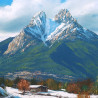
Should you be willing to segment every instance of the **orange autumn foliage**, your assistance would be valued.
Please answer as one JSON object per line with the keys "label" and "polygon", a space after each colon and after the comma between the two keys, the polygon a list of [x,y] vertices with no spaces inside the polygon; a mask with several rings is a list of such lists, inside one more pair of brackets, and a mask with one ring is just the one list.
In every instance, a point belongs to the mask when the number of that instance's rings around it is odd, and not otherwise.
{"label": "orange autumn foliage", "polygon": [[17,85],[18,89],[22,91],[23,91],[24,94],[26,90],[27,92],[29,90],[29,86],[30,84],[27,80],[21,79]]}
{"label": "orange autumn foliage", "polygon": [[86,80],[79,81],[71,83],[68,84],[66,90],[71,93],[82,94],[83,92],[83,94],[87,93],[90,94],[90,89],[92,88],[93,84],[93,83],[90,79],[86,79]]}
{"label": "orange autumn foliage", "polygon": [[68,85],[66,89],[68,92],[77,94],[78,93],[80,92],[80,88],[76,85],[78,84],[72,83],[68,84]]}
{"label": "orange autumn foliage", "polygon": [[77,98],[90,98],[90,95],[87,93],[81,93],[83,94],[79,94],[78,93]]}

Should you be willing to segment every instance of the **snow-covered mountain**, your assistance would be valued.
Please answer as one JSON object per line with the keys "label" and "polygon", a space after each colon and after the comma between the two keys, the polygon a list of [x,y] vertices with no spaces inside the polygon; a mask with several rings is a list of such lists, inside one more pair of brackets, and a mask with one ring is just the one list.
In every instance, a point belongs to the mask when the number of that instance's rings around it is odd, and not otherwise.
{"label": "snow-covered mountain", "polygon": [[67,9],[63,9],[55,16],[54,20],[58,23],[59,23],[59,24],[53,32],[51,32],[49,36],[48,35],[46,41],[51,41],[52,43],[57,40],[67,39],[71,39],[72,40],[78,38],[83,39],[87,39],[88,40],[94,38],[98,37],[97,36],[97,35],[89,30],[84,28],[79,24],[78,23],[76,19],[75,20]]}
{"label": "snow-covered mountain", "polygon": [[45,40],[45,36],[46,36],[45,32],[46,20],[46,16],[45,12],[42,11],[42,12],[37,13],[32,19],[30,23],[27,27],[23,28],[25,29],[25,31],[29,32],[33,35],[39,39],[41,39],[43,42]]}
{"label": "snow-covered mountain", "polygon": [[22,71],[27,70],[25,71],[30,71],[34,72],[39,71],[47,73],[55,74],[66,75],[79,78],[82,77],[92,77],[96,78],[98,74],[98,35],[97,35],[93,32],[81,26],[72,16],[68,10],[64,9],[63,9],[53,18],[55,19],[48,19],[46,16],[45,12],[40,12],[35,15],[34,16],[28,25],[22,29],[19,35],[14,38],[10,38],[2,42],[0,42],[0,70],[2,73]]}
{"label": "snow-covered mountain", "polygon": [[[36,39],[40,40],[40,41],[45,43],[46,46],[51,45],[56,41],[66,39],[70,40],[74,40],[78,38],[79,39],[86,40],[90,40],[94,38],[98,38],[98,36],[96,34],[89,30],[84,28],[79,24],[78,23],[76,20],[76,18],[75,20],[67,9],[62,9],[55,17],[54,19],[48,19],[46,16],[45,12],[40,12],[35,15],[34,16],[31,21],[29,25],[24,28],[23,29],[18,36],[15,37],[11,43],[10,41],[8,48],[5,52],[4,54],[14,53],[22,48],[25,49],[25,48],[30,46],[31,44],[32,46],[32,43],[35,45],[33,41]],[[24,51],[23,49],[22,51]]]}

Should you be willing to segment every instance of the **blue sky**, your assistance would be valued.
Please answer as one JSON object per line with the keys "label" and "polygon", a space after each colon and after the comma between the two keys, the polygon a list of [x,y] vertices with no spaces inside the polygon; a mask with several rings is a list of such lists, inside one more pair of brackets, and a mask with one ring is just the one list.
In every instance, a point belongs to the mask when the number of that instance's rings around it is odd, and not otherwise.
{"label": "blue sky", "polygon": [[13,0],[0,0],[0,6],[2,6],[11,5],[12,1]]}
{"label": "blue sky", "polygon": [[84,27],[92,31],[93,31],[98,34],[98,0],[12,0],[0,0],[0,41],[5,39],[5,38],[17,35],[21,31],[24,26],[28,25],[30,21],[34,14],[35,14],[40,11],[45,11],[48,18],[54,18],[55,14],[56,14],[62,9],[68,9],[74,18],[76,18],[79,23]]}
{"label": "blue sky", "polygon": [[[2,6],[11,5],[11,4],[13,0],[0,0],[0,6]],[[67,0],[61,0],[61,3],[63,3]]]}
{"label": "blue sky", "polygon": [[63,3],[67,0],[61,0],[61,3]]}

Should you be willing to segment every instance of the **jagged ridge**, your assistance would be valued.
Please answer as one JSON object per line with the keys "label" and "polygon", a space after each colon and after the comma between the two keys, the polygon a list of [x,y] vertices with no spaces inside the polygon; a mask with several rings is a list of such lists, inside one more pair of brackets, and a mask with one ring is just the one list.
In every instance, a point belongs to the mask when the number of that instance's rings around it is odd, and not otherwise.
{"label": "jagged ridge", "polygon": [[[47,19],[46,16],[45,12],[40,12],[33,17],[29,25],[24,28],[20,33],[19,35],[15,37],[11,43],[10,43],[6,52],[5,53],[5,54],[14,53],[19,50],[19,49],[24,48],[27,46],[23,44],[27,43],[25,42],[30,40],[27,39],[35,40],[33,39],[36,38],[41,41],[45,43],[45,45],[49,45],[49,46],[53,44],[54,44],[55,41],[57,41],[65,39],[72,40],[79,39],[86,40],[90,40],[94,38],[98,38],[98,36],[94,33],[88,30],[83,28],[76,20],[76,18],[75,20],[67,9],[63,9],[55,16],[54,20],[50,19]],[[32,34],[33,37],[32,38],[30,37],[32,36],[27,34]]]}

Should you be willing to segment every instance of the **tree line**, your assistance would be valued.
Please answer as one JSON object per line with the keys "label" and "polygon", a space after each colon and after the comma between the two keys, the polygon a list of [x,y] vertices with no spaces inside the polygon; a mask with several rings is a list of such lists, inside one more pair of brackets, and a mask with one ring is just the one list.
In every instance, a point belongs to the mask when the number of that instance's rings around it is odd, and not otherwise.
{"label": "tree line", "polygon": [[49,89],[54,90],[59,90],[64,89],[68,92],[71,93],[80,94],[84,93],[91,94],[98,94],[98,80],[94,81],[93,81],[90,79],[89,79],[78,81],[72,82],[74,81],[68,82],[60,82],[53,79],[48,79],[39,81],[34,78],[30,80],[22,79],[18,77],[17,78],[13,80],[5,79],[3,78],[4,77],[0,78],[0,87],[4,87],[3,88],[6,86],[10,87],[19,88],[19,89],[24,91],[25,93],[25,88],[28,90],[29,85],[43,85],[48,87]]}

